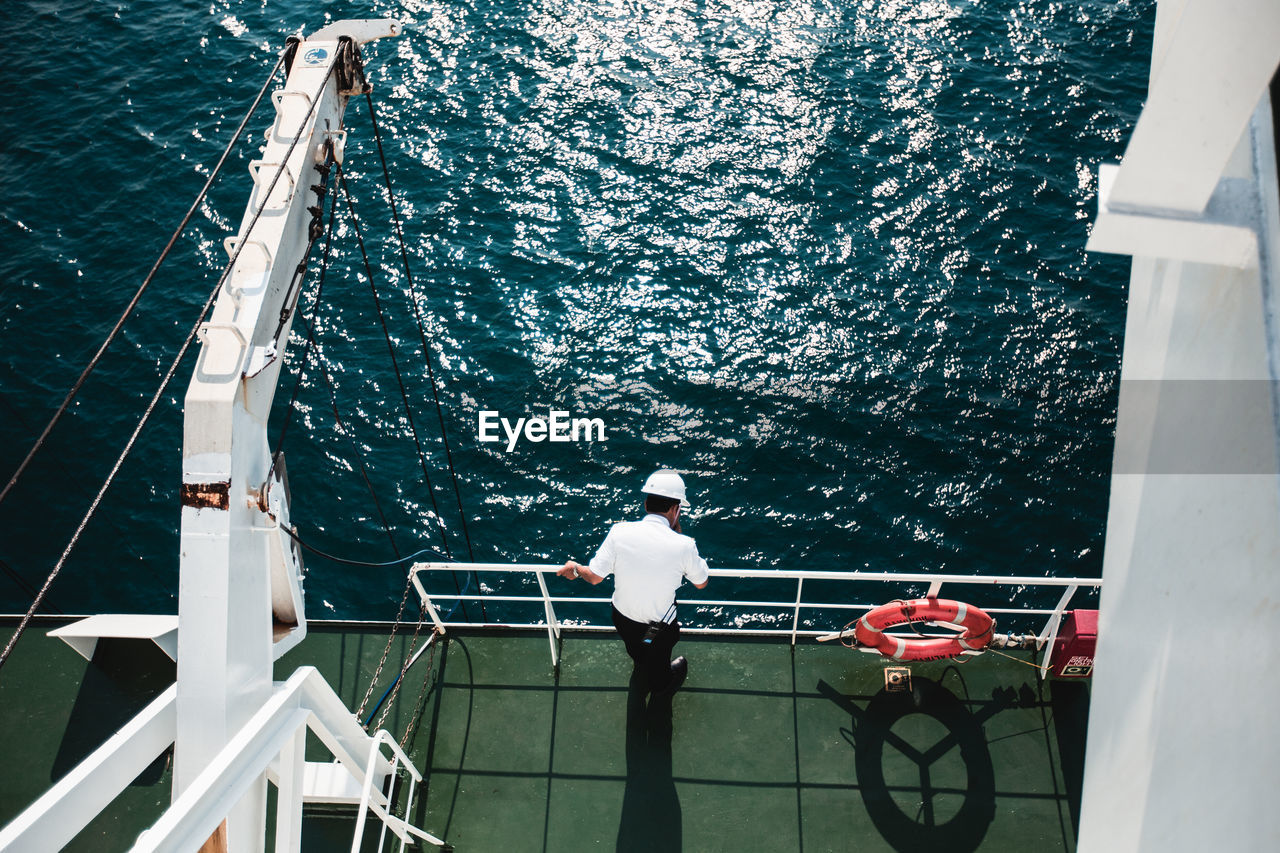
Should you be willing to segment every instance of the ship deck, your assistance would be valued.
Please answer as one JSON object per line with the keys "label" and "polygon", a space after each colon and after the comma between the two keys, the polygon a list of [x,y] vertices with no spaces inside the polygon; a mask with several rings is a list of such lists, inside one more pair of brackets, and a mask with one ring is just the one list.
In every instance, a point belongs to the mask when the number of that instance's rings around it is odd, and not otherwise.
{"label": "ship deck", "polygon": [[[692,850],[899,851],[1074,850],[1089,696],[1087,682],[1039,681],[1026,652],[1018,660],[987,654],[962,664],[946,661],[910,665],[911,690],[889,691],[884,660],[834,645],[756,638],[686,636],[676,648],[690,659],[689,681],[672,701],[645,703],[629,683],[631,664],[617,639],[606,634],[565,633],[559,673],[552,669],[546,634],[497,630],[457,631],[411,669],[383,725],[399,737],[410,724],[425,679],[428,688],[407,747],[427,779],[414,804],[414,821],[461,851]],[[173,677],[173,665],[140,641],[103,641],[92,665],[60,642],[43,636],[55,623],[42,622],[27,633],[0,678],[0,723],[6,733],[0,788],[0,825],[10,819]],[[386,626],[311,624],[308,639],[278,662],[278,677],[303,664],[318,667],[351,708],[358,707],[386,642]],[[70,849],[123,849],[167,802],[168,769],[157,765],[77,838]],[[350,848],[351,809],[310,806],[304,828],[305,849]],[[373,696],[375,700],[395,676],[410,641],[399,635]]]}

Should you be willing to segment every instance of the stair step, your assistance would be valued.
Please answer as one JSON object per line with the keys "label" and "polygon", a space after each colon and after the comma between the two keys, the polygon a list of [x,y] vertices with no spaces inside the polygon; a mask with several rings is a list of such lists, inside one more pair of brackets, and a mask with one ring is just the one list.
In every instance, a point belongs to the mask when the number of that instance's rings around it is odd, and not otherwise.
{"label": "stair step", "polygon": [[[303,780],[303,803],[335,803],[356,805],[360,803],[362,790],[361,785],[347,768],[338,762],[305,762]],[[382,787],[381,780],[375,779],[374,791],[376,800]]]}

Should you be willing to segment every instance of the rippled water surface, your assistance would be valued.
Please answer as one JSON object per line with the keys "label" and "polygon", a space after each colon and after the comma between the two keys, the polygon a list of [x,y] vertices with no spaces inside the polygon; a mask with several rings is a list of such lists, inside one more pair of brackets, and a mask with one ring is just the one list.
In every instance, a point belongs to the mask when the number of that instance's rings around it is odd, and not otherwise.
{"label": "rippled water surface", "polygon": [[[165,243],[291,32],[337,17],[397,15],[406,33],[366,49],[397,202],[405,222],[413,290],[401,269],[365,103],[351,102],[346,170],[432,479],[425,485],[349,218],[337,224],[338,250],[317,305],[313,273],[304,294],[351,438],[336,427],[326,383],[296,334],[277,402],[277,425],[301,370],[297,410],[285,441],[296,522],[310,541],[334,553],[377,562],[443,542],[457,558],[468,555],[409,298],[420,299],[475,559],[534,561],[589,557],[610,522],[636,514],[640,481],[659,464],[686,471],[694,507],[686,526],[713,565],[1078,575],[1100,572],[1127,274],[1124,260],[1084,253],[1099,162],[1118,159],[1145,90],[1154,3],[900,0],[635,2],[177,3],[142,0],[112,3],[9,2],[0,30],[13,54],[0,149],[0,472],[12,472]],[[0,512],[0,611],[21,611],[61,551],[226,262],[220,245],[242,213],[255,143],[244,146],[54,440]],[[176,607],[182,395],[186,366],[49,597],[66,613]],[[404,580],[400,569],[354,569],[308,558],[310,616],[391,618]],[[607,442],[503,445],[478,441],[478,412],[493,409],[512,419],[554,409],[603,419]],[[387,533],[358,466],[363,463],[392,531]]]}

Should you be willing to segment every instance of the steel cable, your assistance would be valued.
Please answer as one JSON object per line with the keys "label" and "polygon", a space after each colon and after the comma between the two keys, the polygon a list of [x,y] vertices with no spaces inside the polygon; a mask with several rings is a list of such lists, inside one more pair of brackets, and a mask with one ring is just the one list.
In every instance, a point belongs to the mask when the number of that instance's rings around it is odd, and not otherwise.
{"label": "steel cable", "polygon": [[422,444],[413,418],[411,405],[395,353],[394,345],[390,333],[375,282],[375,278],[365,245],[362,232],[345,179],[345,174],[340,165],[337,170],[338,186],[342,192],[345,205],[351,220],[366,273],[402,401],[406,419],[412,436],[439,533],[446,554],[452,559],[444,524],[434,493]]}
{"label": "steel cable", "polygon": [[[406,417],[415,446],[427,489],[435,515],[438,531],[448,559],[452,560],[444,525],[431,484],[424,451],[413,420],[411,407],[395,353],[393,344],[378,294],[371,262],[368,256],[359,222],[345,178],[345,174],[340,165],[337,168],[337,190],[341,192],[352,223],[370,287],[399,389]],[[406,581],[391,633],[356,716],[362,715],[388,657],[404,613],[411,587],[411,574]],[[413,644],[415,644],[422,626],[421,611],[415,624]],[[454,582],[459,594],[463,594],[454,575]],[[466,606],[462,604],[463,612],[466,617]]]}
{"label": "steel cable", "polygon": [[[475,563],[465,512],[463,508],[458,480],[453,460],[431,354],[412,276],[401,222],[395,202],[375,109],[369,90],[366,86],[365,95],[380,161],[389,205],[392,215],[414,315],[422,346],[436,411],[460,518],[462,530],[470,561]],[[481,604],[483,616],[484,603],[482,598]]]}
{"label": "steel cable", "polygon": [[67,545],[0,655],[0,668],[2,668],[59,574],[124,462],[131,452],[138,438],[168,386],[217,297],[230,276],[279,179],[287,169],[289,159],[306,129],[308,123],[333,75],[335,65],[331,65],[311,101],[311,106],[303,119],[272,180],[262,195],[262,203],[255,212],[228,263],[201,310],[197,321],[185,339],[132,433]]}
{"label": "steel cable", "polygon": [[6,499],[35,456],[42,448],[48,437],[90,375],[94,370],[134,310],[210,189],[213,183],[286,58],[287,51],[282,51],[276,63],[213,169],[204,185],[139,287],[114,326],[84,369],[26,456],[12,475],[0,494],[0,505]]}
{"label": "steel cable", "polygon": [[[310,315],[303,314],[307,327],[307,339],[302,361],[299,365],[289,404],[286,409],[277,444],[277,454],[273,455],[272,469],[283,450],[285,438],[298,400],[304,371],[309,361],[310,356],[314,355],[319,372],[326,385],[331,410],[339,430],[348,441],[363,481],[372,498],[377,513],[396,557],[400,558],[400,551],[389,522],[369,476],[362,454],[356,444],[354,432],[346,424],[337,405],[336,388],[327,365],[319,348],[315,320],[321,301],[330,260],[338,193],[334,191],[330,200],[329,218],[325,232],[326,237],[317,287]],[[331,148],[329,166],[333,165]]]}
{"label": "steel cable", "polygon": [[325,559],[341,564],[361,567],[378,568],[400,565],[418,558],[424,555],[430,555],[443,560],[442,554],[432,548],[424,548],[406,556],[398,557],[394,560],[378,562],[363,561],[335,556],[323,551],[300,538],[296,531],[296,526],[292,527],[281,526],[282,530],[301,547]]}

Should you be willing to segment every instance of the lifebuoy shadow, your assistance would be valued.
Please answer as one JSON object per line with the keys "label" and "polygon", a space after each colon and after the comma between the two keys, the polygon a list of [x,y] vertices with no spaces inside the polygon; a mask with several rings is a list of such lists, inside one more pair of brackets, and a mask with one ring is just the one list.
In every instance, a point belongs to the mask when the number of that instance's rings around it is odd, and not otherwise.
{"label": "lifebuoy shadow", "polygon": [[[994,769],[982,724],[1005,707],[1007,700],[996,699],[975,714],[954,694],[936,682],[916,676],[909,692],[880,691],[862,707],[824,681],[818,681],[818,691],[852,715],[852,729],[845,735],[853,747],[857,783],[866,811],[883,838],[897,851],[935,851],[943,848],[951,853],[971,853],[980,846],[995,815],[995,786]],[[933,743],[916,744],[893,730],[896,724],[913,715],[924,715],[939,724],[946,733]],[[957,750],[964,769],[964,788],[936,784],[931,768]],[[914,765],[919,777],[911,780],[889,780],[884,772],[887,749]],[[919,810],[912,815],[903,811],[893,793],[919,795]],[[938,807],[943,797],[951,800],[960,797],[959,807],[943,820]]]}

